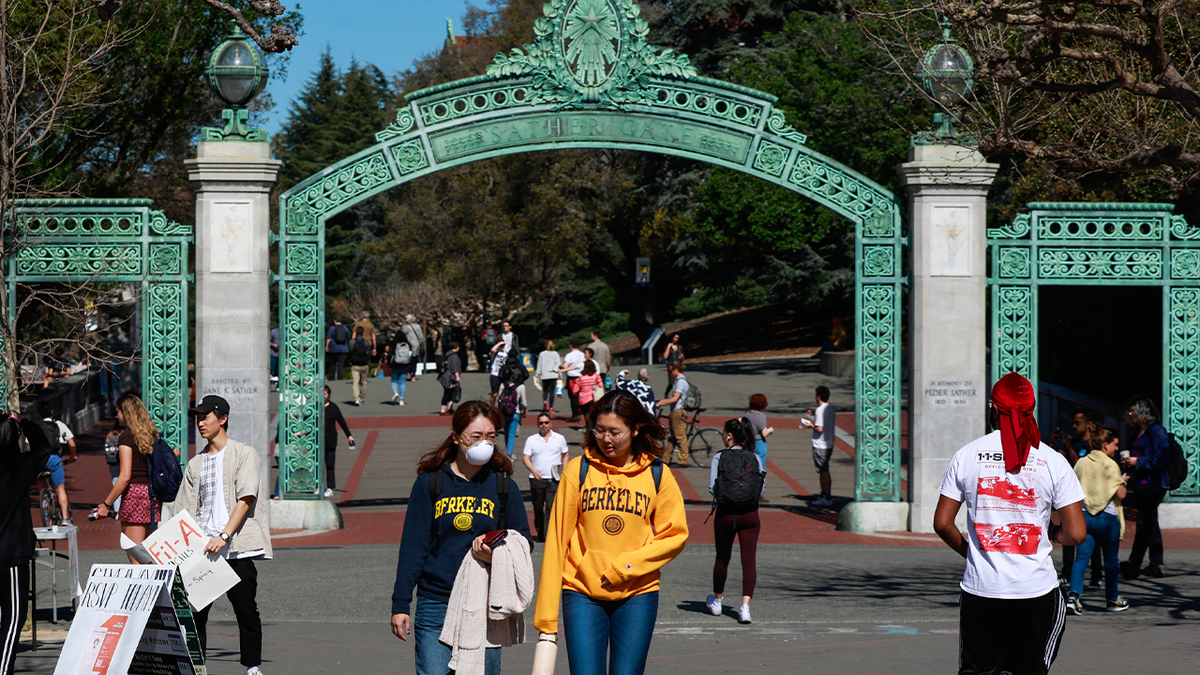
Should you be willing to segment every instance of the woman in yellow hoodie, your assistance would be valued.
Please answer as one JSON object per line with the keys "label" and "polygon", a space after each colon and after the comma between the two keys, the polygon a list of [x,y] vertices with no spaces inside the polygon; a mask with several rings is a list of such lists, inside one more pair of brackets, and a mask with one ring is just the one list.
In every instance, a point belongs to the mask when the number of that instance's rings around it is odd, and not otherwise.
{"label": "woman in yellow hoodie", "polygon": [[534,625],[543,635],[559,633],[559,599],[571,675],[638,675],[644,672],[658,606],[659,570],[683,551],[688,531],[682,495],[676,480],[660,459],[666,432],[632,394],[616,389],[595,402],[589,413],[583,456],[570,461],[564,469],[548,527]]}

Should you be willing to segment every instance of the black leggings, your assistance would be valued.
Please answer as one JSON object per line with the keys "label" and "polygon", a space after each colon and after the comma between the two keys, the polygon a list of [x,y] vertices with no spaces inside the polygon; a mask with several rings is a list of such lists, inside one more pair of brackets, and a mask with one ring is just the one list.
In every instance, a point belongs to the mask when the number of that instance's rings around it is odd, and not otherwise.
{"label": "black leggings", "polygon": [[1166,495],[1167,490],[1143,490],[1136,492],[1137,516],[1137,529],[1129,556],[1129,563],[1139,568],[1148,549],[1149,555],[1148,567],[1160,567],[1164,560],[1162,535],[1159,523],[1158,512],[1159,507]]}
{"label": "black leggings", "polygon": [[760,522],[758,510],[743,514],[722,514],[719,510],[714,523],[714,529],[716,548],[716,558],[713,570],[713,584],[714,594],[723,594],[731,556],[734,537],[738,537],[743,575],[742,596],[753,596],[756,580],[756,550],[760,529]]}
{"label": "black leggings", "polygon": [[548,410],[553,407],[556,395],[555,393],[558,380],[556,378],[552,379],[542,379],[543,397],[544,408]]}

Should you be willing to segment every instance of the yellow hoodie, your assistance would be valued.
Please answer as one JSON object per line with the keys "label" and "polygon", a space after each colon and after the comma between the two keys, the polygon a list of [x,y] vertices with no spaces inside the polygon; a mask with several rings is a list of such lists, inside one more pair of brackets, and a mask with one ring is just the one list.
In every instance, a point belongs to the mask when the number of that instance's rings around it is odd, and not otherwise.
{"label": "yellow hoodie", "polygon": [[[599,454],[589,450],[586,454],[591,463],[582,491],[579,486],[580,456],[570,460],[564,469],[549,521],[539,585],[534,626],[543,633],[557,633],[561,589],[569,589],[599,600],[618,600],[659,589],[660,568],[682,553],[688,534],[688,529],[682,494],[671,471],[664,465],[657,495],[650,466],[653,458],[644,454],[626,467],[618,468],[606,463]],[[601,588],[602,576],[613,585],[612,591]]]}

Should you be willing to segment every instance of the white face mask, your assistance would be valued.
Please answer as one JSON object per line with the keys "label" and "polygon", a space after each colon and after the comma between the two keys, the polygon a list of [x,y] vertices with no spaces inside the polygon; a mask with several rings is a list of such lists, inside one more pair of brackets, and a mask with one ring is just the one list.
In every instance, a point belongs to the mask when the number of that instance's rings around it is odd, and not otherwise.
{"label": "white face mask", "polygon": [[481,439],[469,447],[466,451],[466,458],[469,464],[476,466],[482,466],[488,463],[492,457],[494,453],[495,444],[491,441],[485,439]]}

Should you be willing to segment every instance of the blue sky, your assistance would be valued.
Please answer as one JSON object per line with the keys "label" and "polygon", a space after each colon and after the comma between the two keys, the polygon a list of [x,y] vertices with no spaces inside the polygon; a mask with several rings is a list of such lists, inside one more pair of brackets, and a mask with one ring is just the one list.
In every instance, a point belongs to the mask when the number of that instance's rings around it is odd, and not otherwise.
{"label": "blue sky", "polygon": [[[343,69],[353,56],[361,63],[372,63],[389,75],[409,67],[416,58],[440,50],[446,37],[446,18],[453,19],[456,32],[461,34],[461,18],[467,6],[465,0],[358,0],[352,3],[341,0],[309,0],[297,3],[283,0],[289,10],[297,6],[304,17],[304,33],[300,38],[300,45],[292,50],[287,79],[282,81],[273,73],[268,88],[275,100],[275,109],[269,113],[266,128],[271,135],[280,130],[295,99],[316,70],[321,53],[329,46],[336,64]],[[484,1],[476,1],[477,6],[487,6]]]}

